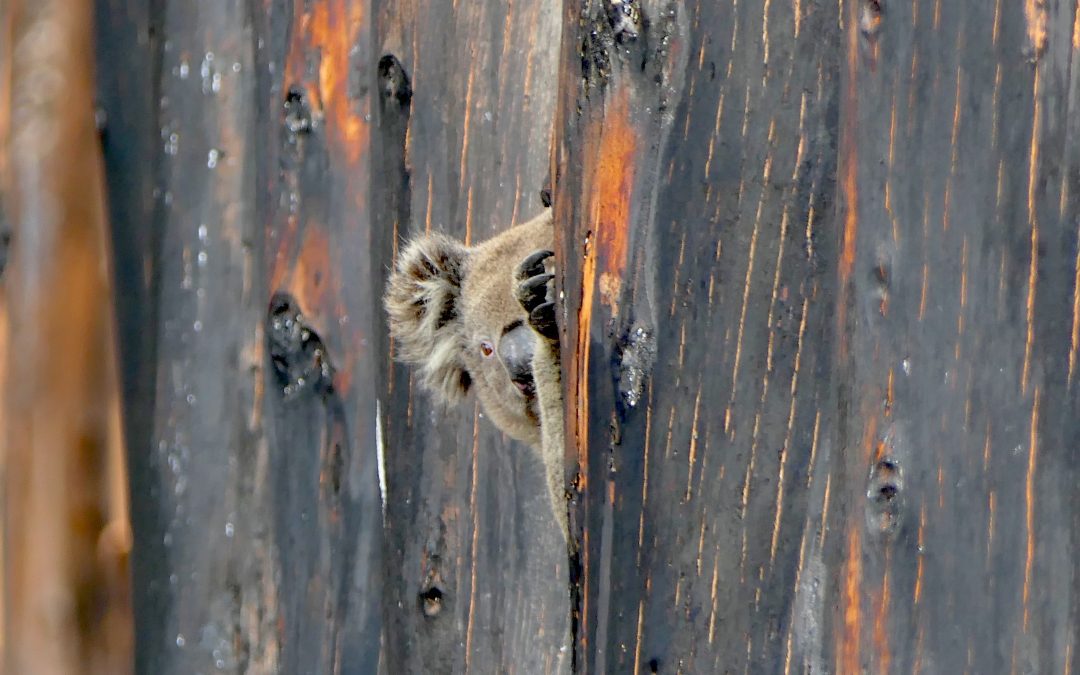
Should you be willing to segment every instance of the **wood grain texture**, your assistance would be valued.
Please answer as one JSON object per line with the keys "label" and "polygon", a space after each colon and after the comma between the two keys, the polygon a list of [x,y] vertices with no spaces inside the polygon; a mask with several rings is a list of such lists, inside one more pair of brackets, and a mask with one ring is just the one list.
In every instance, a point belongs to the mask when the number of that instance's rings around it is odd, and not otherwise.
{"label": "wood grain texture", "polygon": [[[379,660],[381,598],[379,594],[381,521],[375,458],[375,410],[368,339],[379,322],[367,260],[367,101],[371,88],[357,88],[374,70],[365,5],[329,2],[318,6],[160,3],[151,7],[103,7],[98,39],[103,63],[127,47],[145,55],[146,69],[134,68],[134,83],[107,74],[101,81],[111,182],[125,341],[136,512],[135,578],[140,597],[137,661],[140,672],[365,672]],[[149,106],[150,122],[134,114]],[[154,145],[142,144],[149,125]]]}
{"label": "wood grain texture", "polygon": [[[1070,367],[1076,311],[1077,197],[1077,51],[1071,46],[1076,3],[976,4],[918,3],[874,15],[871,4],[847,6],[848,37],[841,124],[841,197],[845,206],[844,237],[853,252],[851,265],[841,269],[837,330],[851,357],[837,365],[837,385],[851,396],[840,408],[841,445],[849,450],[831,471],[839,509],[832,510],[831,535],[841,540],[837,599],[843,619],[836,629],[834,667],[913,672],[1075,672],[1078,612],[1076,547],[1077,535],[1076,449],[1078,401]],[[896,477],[883,483],[874,474],[884,461],[896,463]],[[894,512],[895,523],[884,526],[881,512]]]}
{"label": "wood grain texture", "polygon": [[568,405],[568,479],[577,486],[576,533],[581,549],[576,658],[590,672],[1075,672],[1078,607],[1072,550],[1077,536],[1076,455],[1077,196],[1075,3],[882,3],[857,1],[838,3],[566,2],[557,144],[557,221],[564,224],[564,344]]}
{"label": "wood grain texture", "polygon": [[[387,363],[387,391],[381,401],[385,427],[387,494],[386,547],[386,663],[389,672],[566,672],[570,664],[566,553],[554,520],[548,516],[548,497],[538,456],[494,429],[472,398],[459,409],[441,410],[413,383],[405,366]],[[557,70],[560,5],[553,2],[518,3],[484,2],[455,3],[388,1],[376,4],[376,25],[380,54],[393,56],[410,81],[411,98],[404,104],[399,85],[385,80],[372,197],[386,204],[374,229],[395,246],[412,233],[439,230],[475,244],[541,211],[539,193],[547,178]],[[388,248],[382,267],[388,273],[391,260]]]}
{"label": "wood grain texture", "polygon": [[[637,36],[618,32],[599,4],[590,8],[602,39],[585,45],[586,73],[562,79],[566,163],[555,199],[561,221],[572,223],[562,255],[575,262],[566,272],[567,331],[578,352],[564,363],[585,488],[578,512],[583,531],[582,626],[577,645],[581,664],[590,672],[775,672],[783,667],[797,586],[824,583],[823,555],[815,540],[807,550],[801,531],[819,524],[810,505],[825,485],[819,462],[828,457],[830,390],[829,260],[833,258],[829,225],[835,170],[836,61],[827,36],[836,36],[835,15],[827,5],[794,15],[789,7],[697,3],[641,4]],[[804,626],[797,648],[810,654],[818,646],[823,597],[797,617]],[[640,139],[627,158],[609,156],[624,151],[607,134]],[[818,580],[799,579],[800,555],[816,563]],[[581,60],[564,53],[564,67],[573,74]],[[563,51],[583,42],[568,30]],[[633,171],[630,183],[613,178]]]}
{"label": "wood grain texture", "polygon": [[132,318],[151,319],[153,368],[130,376],[149,377],[153,385],[146,438],[132,438],[131,455],[142,459],[145,482],[136,494],[144,509],[135,573],[143,599],[136,653],[139,671],[174,673],[246,668],[254,664],[280,663],[281,640],[267,628],[277,622],[278,589],[274,582],[273,533],[263,512],[269,459],[257,393],[264,375],[260,326],[268,300],[256,248],[263,239],[255,214],[256,123],[253,39],[243,28],[250,19],[241,3],[223,3],[210,7],[164,3],[152,8],[148,26],[124,35],[135,46],[151,37],[149,85],[158,146],[147,152],[155,201],[153,211],[139,215],[155,232],[149,236],[146,269],[147,309],[132,308]]}
{"label": "wood grain texture", "polygon": [[397,246],[408,233],[437,227],[474,243],[540,211],[539,193],[548,172],[560,15],[551,3],[432,4],[338,0],[315,3],[129,3],[98,3],[99,87],[110,188],[135,509],[139,672],[446,672],[468,668],[557,673],[569,664],[565,552],[546,514],[547,498],[537,459],[493,430],[473,404],[446,417],[411,387],[407,370],[393,365],[379,298]]}
{"label": "wood grain texture", "polygon": [[[1076,1],[986,2],[551,0],[529,3],[344,0],[195,3],[98,2],[99,113],[110,194],[133,509],[138,672],[568,672],[860,672],[1078,673],[1078,387],[1080,368],[1080,13]],[[439,229],[474,244],[540,211],[539,189],[550,181],[555,193],[571,515],[577,555],[567,563],[535,456],[497,432],[474,402],[449,411],[435,407],[393,356],[379,302],[395,250],[408,235]]]}

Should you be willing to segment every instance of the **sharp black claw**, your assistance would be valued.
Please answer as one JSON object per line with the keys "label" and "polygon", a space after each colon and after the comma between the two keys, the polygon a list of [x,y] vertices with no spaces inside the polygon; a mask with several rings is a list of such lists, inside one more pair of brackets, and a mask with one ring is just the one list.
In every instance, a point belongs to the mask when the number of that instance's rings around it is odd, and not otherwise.
{"label": "sharp black claw", "polygon": [[543,261],[554,255],[553,251],[547,250],[540,250],[531,254],[523,261],[519,267],[519,279],[523,280],[544,273]]}
{"label": "sharp black claw", "polygon": [[530,312],[539,305],[547,301],[547,285],[554,276],[549,273],[536,275],[520,283],[519,292],[522,306]]}
{"label": "sharp black claw", "polygon": [[557,339],[558,333],[555,317],[555,306],[554,302],[545,302],[532,309],[530,313],[530,323],[537,332],[544,337],[551,340]]}

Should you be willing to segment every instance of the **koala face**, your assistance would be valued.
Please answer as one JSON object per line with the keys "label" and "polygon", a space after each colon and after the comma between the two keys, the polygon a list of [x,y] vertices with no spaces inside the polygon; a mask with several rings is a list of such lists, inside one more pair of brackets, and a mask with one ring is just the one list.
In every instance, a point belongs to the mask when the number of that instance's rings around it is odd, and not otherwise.
{"label": "koala face", "polygon": [[399,359],[419,366],[421,383],[443,402],[455,403],[471,390],[475,390],[487,415],[504,432],[535,447],[540,445],[540,423],[533,366],[537,337],[516,294],[518,265],[534,250],[551,247],[554,232],[549,211],[472,248],[440,234],[417,237],[400,253],[394,272],[390,276],[385,301],[391,332]]}

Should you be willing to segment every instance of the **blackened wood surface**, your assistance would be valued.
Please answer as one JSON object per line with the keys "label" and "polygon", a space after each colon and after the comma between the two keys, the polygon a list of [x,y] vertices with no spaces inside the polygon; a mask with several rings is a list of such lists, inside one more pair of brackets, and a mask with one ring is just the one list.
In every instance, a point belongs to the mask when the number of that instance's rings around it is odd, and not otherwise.
{"label": "blackened wood surface", "polygon": [[157,123],[158,85],[156,77],[160,64],[159,17],[153,16],[149,2],[95,2],[97,104],[96,111],[105,173],[116,304],[117,339],[129,484],[131,525],[135,540],[131,554],[132,605],[136,622],[136,673],[161,662],[148,656],[166,650],[165,637],[161,631],[169,606],[162,591],[170,573],[162,544],[165,518],[156,498],[161,491],[158,459],[149,450],[152,438],[157,344],[156,285],[161,261],[157,253],[161,229],[156,220],[162,201],[154,196],[160,189],[156,171],[162,150]]}
{"label": "blackened wood surface", "polygon": [[[476,242],[536,213],[548,170],[561,16],[556,3],[424,3],[333,0],[313,3],[98,2],[99,109],[109,182],[133,493],[138,672],[557,672],[570,664],[565,552],[548,508],[537,459],[493,429],[472,403],[447,415],[412,387],[407,369],[393,366],[379,297],[399,241],[414,232],[437,228]],[[386,506],[381,503],[379,460],[384,455]]]}
{"label": "blackened wood surface", "polygon": [[562,228],[564,377],[568,391],[568,477],[578,487],[573,520],[579,551],[577,662],[587,672],[1076,672],[1079,605],[1075,548],[1080,532],[1077,480],[1078,166],[1077,119],[1080,37],[1075,2],[824,3],[570,2],[566,4],[555,165],[560,174],[554,205]]}
{"label": "blackened wood surface", "polygon": [[[473,401],[447,414],[411,383],[407,369],[396,364],[387,368],[387,389],[380,402],[384,416],[387,487],[386,557],[387,591],[386,649],[388,672],[565,672],[570,661],[566,551],[550,513],[541,468],[535,454],[497,432]],[[389,271],[389,243],[416,232],[441,229],[474,244],[541,211],[540,191],[548,176],[550,136],[555,103],[561,7],[556,3],[460,2],[396,2],[376,3],[378,53],[395,57],[384,61],[372,198],[386,204],[372,230],[385,239],[382,272]],[[399,68],[410,78],[411,98],[405,99]],[[385,345],[384,331],[376,336]]]}
{"label": "blackened wood surface", "polygon": [[99,98],[112,216],[132,488],[139,672],[553,672],[569,667],[568,571],[534,456],[496,432],[473,403],[445,413],[413,386],[407,369],[394,365],[378,298],[402,237],[440,228],[474,243],[536,212],[551,157],[559,227],[568,454],[578,555],[576,661],[587,672],[1078,672],[1078,432],[1080,152],[1080,29],[1075,2],[682,2],[573,0],[535,3],[330,0],[307,3],[98,3]]}
{"label": "blackened wood surface", "polygon": [[1077,236],[1080,223],[1080,29],[1075,2],[892,5],[879,16],[871,5],[847,6],[839,142],[840,246],[835,384],[841,393],[836,444],[845,452],[830,469],[836,506],[827,522],[838,554],[838,585],[827,594],[839,604],[832,642],[834,668],[935,672],[1075,672],[1079,663],[1080,597],[1076,548],[1080,540],[1080,492],[1076,490],[1080,410],[1075,367],[1080,316]]}
{"label": "blackened wood surface", "polygon": [[[375,463],[375,411],[370,383],[376,360],[365,345],[379,323],[367,261],[367,90],[357,86],[374,75],[364,5],[336,3],[307,6],[162,2],[150,6],[116,3],[99,6],[99,60],[118,265],[136,531],[137,661],[139,672],[369,672],[379,664],[381,521]],[[133,62],[129,70],[113,70],[124,54]]]}

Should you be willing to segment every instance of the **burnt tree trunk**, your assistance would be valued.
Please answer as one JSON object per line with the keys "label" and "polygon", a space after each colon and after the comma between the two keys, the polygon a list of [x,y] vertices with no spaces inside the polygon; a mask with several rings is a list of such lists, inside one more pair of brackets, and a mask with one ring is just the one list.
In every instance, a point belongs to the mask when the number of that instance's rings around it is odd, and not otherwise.
{"label": "burnt tree trunk", "polygon": [[1071,672],[1078,664],[1080,498],[1077,469],[1080,174],[1080,27],[1075,3],[880,2],[792,3],[631,2],[567,2],[561,67],[556,220],[563,226],[564,376],[567,383],[568,477],[578,488],[574,509],[580,552],[578,662],[584,672]]}
{"label": "burnt tree trunk", "polygon": [[[97,3],[98,98],[111,218],[132,506],[137,672],[566,672],[574,662],[579,672],[1077,672],[1080,607],[1077,381],[1080,377],[1080,19],[1075,1],[985,2],[547,0],[533,3],[371,0]],[[573,555],[567,561],[534,455],[497,432],[474,403],[444,412],[415,387],[408,369],[394,363],[379,298],[399,243],[413,233],[436,228],[475,243],[537,213],[550,175],[555,193]]]}
{"label": "burnt tree trunk", "polygon": [[538,461],[484,421],[475,405],[446,414],[413,389],[407,369],[393,366],[380,299],[398,242],[413,232],[436,228],[476,242],[540,211],[555,105],[560,14],[554,3],[431,3],[336,0],[312,3],[137,3],[98,3],[99,84],[115,246],[135,535],[134,572],[138,672],[338,672],[561,671],[570,663],[566,556],[556,528],[545,515],[548,502]]}
{"label": "burnt tree trunk", "polygon": [[[443,410],[412,384],[409,368],[385,362],[385,388],[378,396],[385,427],[387,519],[385,525],[386,661],[389,672],[564,672],[570,663],[566,550],[550,512],[542,468],[534,453],[496,431],[473,400],[455,410]],[[373,227],[386,244],[373,258],[384,276],[392,263],[390,244],[418,231],[438,229],[475,244],[541,211],[540,192],[548,177],[550,138],[555,107],[560,14],[554,2],[516,3],[494,1],[458,3],[454,11],[445,3],[384,2],[377,7],[376,35],[382,59],[372,198],[383,203]],[[389,354],[385,329],[381,322],[373,335],[383,355]]]}
{"label": "burnt tree trunk", "polygon": [[374,67],[366,4],[341,2],[306,4],[165,3],[98,5],[99,91],[107,121],[105,144],[115,242],[132,482],[138,671],[160,673],[225,672],[330,672],[346,665],[361,673],[379,660],[382,519],[378,493],[372,380],[378,364],[368,345],[379,319],[372,295],[370,211],[367,205],[369,128],[368,77]]}

